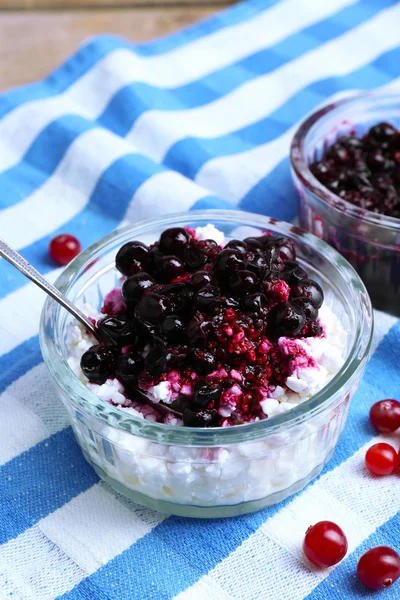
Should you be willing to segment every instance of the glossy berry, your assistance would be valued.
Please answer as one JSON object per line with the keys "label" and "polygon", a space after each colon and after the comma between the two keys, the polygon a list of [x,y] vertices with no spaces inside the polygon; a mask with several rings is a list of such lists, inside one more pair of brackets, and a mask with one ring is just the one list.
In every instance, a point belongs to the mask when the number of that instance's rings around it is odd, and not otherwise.
{"label": "glossy berry", "polygon": [[241,305],[245,312],[258,313],[264,308],[268,305],[268,301],[265,295],[257,293],[246,297],[241,300]]}
{"label": "glossy berry", "polygon": [[167,316],[163,322],[161,327],[161,331],[168,341],[172,343],[180,343],[186,339],[186,329],[184,323],[181,318],[176,315],[171,314]]}
{"label": "glossy berry", "polygon": [[162,345],[157,345],[152,348],[147,355],[145,359],[145,365],[150,374],[157,376],[161,375],[164,369],[166,364],[167,354],[167,349]]}
{"label": "glossy berry", "polygon": [[115,369],[115,377],[120,380],[123,384],[128,385],[136,382],[138,374],[143,370],[144,366],[144,361],[143,356],[136,352],[128,352],[119,356],[116,362]]}
{"label": "glossy berry", "polygon": [[201,375],[205,375],[215,370],[217,365],[217,362],[213,353],[211,352],[195,348],[192,353],[191,358],[194,370]]}
{"label": "glossy berry", "polygon": [[184,228],[176,227],[165,230],[161,235],[159,242],[159,248],[164,254],[175,255],[182,257],[187,243],[189,242],[190,236]]}
{"label": "glossy berry", "polygon": [[298,306],[290,302],[282,303],[275,306],[270,312],[268,316],[268,330],[271,335],[276,338],[283,336],[289,337],[293,337],[299,333],[305,324],[306,320],[304,313]]}
{"label": "glossy berry", "polygon": [[204,311],[206,312],[212,310],[217,304],[219,300],[219,292],[218,288],[214,286],[209,285],[202,288],[197,292],[196,299],[196,304],[199,311]]}
{"label": "glossy berry", "polygon": [[206,344],[206,336],[199,322],[193,319],[193,320],[189,322],[188,326],[186,331],[189,342],[192,347],[204,348]]}
{"label": "glossy berry", "polygon": [[167,297],[154,293],[149,293],[142,296],[135,309],[135,315],[151,323],[157,323],[163,320],[167,315],[170,309],[170,301]]}
{"label": "glossy berry", "polygon": [[180,277],[185,274],[185,267],[182,259],[177,256],[172,255],[162,256],[157,267],[157,272],[158,280],[163,283],[168,283],[175,279]]}
{"label": "glossy berry", "polygon": [[151,276],[146,273],[142,272],[143,273],[138,273],[127,278],[124,282],[122,286],[122,296],[124,300],[127,304],[136,303],[140,300],[145,290],[147,290],[155,284],[154,280]]}
{"label": "glossy berry", "polygon": [[232,249],[223,249],[218,255],[215,262],[214,270],[218,277],[222,279],[228,279],[233,273],[237,271],[245,268],[244,256],[241,251]]}
{"label": "glossy berry", "polygon": [[340,562],[347,553],[348,545],[347,539],[342,529],[335,523],[328,521],[321,521],[308,528],[303,543],[303,551],[307,558],[314,564],[321,567],[330,567]]}
{"label": "glossy berry", "polygon": [[392,446],[386,443],[377,443],[368,449],[365,458],[365,464],[370,472],[375,475],[380,476],[392,474],[397,468],[399,459],[398,454]]}
{"label": "glossy berry", "polygon": [[237,250],[243,254],[244,255],[247,253],[248,247],[245,241],[237,240],[231,240],[225,245],[224,249],[232,249]]}
{"label": "glossy berry", "polygon": [[386,399],[375,403],[370,410],[369,416],[371,423],[376,430],[382,433],[390,433],[396,431],[400,426],[400,402],[393,399]]}
{"label": "glossy berry", "polygon": [[280,273],[280,278],[287,282],[289,286],[294,287],[304,279],[307,278],[307,273],[298,263],[291,261],[287,261],[284,266],[282,273]]}
{"label": "glossy berry", "polygon": [[246,270],[241,270],[236,272],[229,278],[228,283],[229,290],[231,291],[234,296],[242,297],[251,294],[256,290],[259,280],[259,278],[252,271]]}
{"label": "glossy berry", "polygon": [[149,251],[146,245],[138,241],[130,241],[123,245],[118,252],[116,256],[116,267],[125,277],[147,268],[149,257]]}
{"label": "glossy berry", "polygon": [[194,245],[187,245],[184,251],[183,257],[184,263],[186,267],[189,271],[193,271],[202,268],[206,264],[207,260],[207,256],[198,246]]}
{"label": "glossy berry", "polygon": [[117,345],[121,347],[134,344],[137,338],[136,330],[131,322],[125,321],[114,316],[106,317],[100,320],[97,324],[97,329],[100,336],[105,343],[113,342]]}
{"label": "glossy berry", "polygon": [[366,587],[375,590],[380,590],[388,588],[395,583],[400,576],[400,555],[389,547],[383,546],[379,546],[369,550],[360,557],[357,567],[357,573],[360,580]]}
{"label": "glossy berry", "polygon": [[215,385],[210,385],[203,381],[201,381],[196,384],[194,391],[194,395],[193,400],[196,405],[203,408],[207,407],[211,402],[215,402],[219,399],[221,392],[220,388]]}
{"label": "glossy berry", "polygon": [[249,250],[263,250],[264,248],[264,241],[262,236],[258,237],[251,237],[245,238],[244,242],[245,242]]}
{"label": "glossy berry", "polygon": [[291,293],[291,298],[296,298],[297,301],[302,300],[306,303],[309,303],[317,309],[321,307],[324,297],[322,289],[319,284],[315,281],[310,279],[304,279],[293,287]]}
{"label": "glossy berry", "polygon": [[69,234],[60,234],[53,238],[50,243],[48,251],[51,259],[57,264],[63,266],[67,265],[68,263],[80,253],[81,249],[80,243],[77,238]]}
{"label": "glossy berry", "polygon": [[213,283],[213,276],[211,272],[205,271],[200,270],[191,276],[190,282],[194,290],[198,290],[208,285]]}
{"label": "glossy berry", "polygon": [[212,413],[206,410],[193,411],[192,409],[186,408],[183,413],[182,417],[184,425],[190,427],[207,427],[212,426],[213,421],[214,417]]}
{"label": "glossy berry", "polygon": [[107,379],[113,376],[113,374],[116,357],[115,351],[109,347],[102,345],[94,345],[83,354],[81,358],[81,368],[84,374],[89,380],[91,382],[99,384],[103,384]]}

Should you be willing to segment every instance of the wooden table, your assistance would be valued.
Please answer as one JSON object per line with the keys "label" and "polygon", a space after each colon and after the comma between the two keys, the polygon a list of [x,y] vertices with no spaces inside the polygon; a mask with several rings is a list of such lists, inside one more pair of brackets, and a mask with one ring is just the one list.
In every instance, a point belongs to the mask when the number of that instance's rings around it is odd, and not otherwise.
{"label": "wooden table", "polygon": [[[219,0],[204,4],[198,0],[186,0],[180,5],[167,3],[160,5],[160,0],[152,0],[152,5],[145,0],[141,4],[137,4],[137,0],[68,0],[66,5],[65,0],[0,0],[0,91],[42,78],[71,54],[84,39],[98,33],[112,33],[122,35],[135,42],[145,41],[164,35],[208,16],[231,3],[234,0]],[[105,5],[111,1],[111,6]]]}

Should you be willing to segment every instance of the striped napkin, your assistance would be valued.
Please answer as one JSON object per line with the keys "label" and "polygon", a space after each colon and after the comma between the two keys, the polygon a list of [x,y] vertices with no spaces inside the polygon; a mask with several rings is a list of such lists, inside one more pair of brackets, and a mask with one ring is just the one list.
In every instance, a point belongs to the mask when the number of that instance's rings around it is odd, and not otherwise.
{"label": "striped napkin", "polygon": [[[290,140],[297,122],[320,104],[351,89],[369,89],[398,83],[400,54],[400,4],[393,0],[253,0],[236,6],[199,25],[152,44],[134,46],[121,39],[105,36],[90,39],[69,61],[42,82],[0,95],[0,234],[53,281],[59,273],[46,254],[49,241],[57,232],[71,232],[87,246],[122,223],[191,208],[235,207],[289,220],[296,216],[297,201],[290,177],[287,157]],[[285,502],[251,515],[226,520],[204,521],[164,516],[133,504],[104,485],[82,458],[60,402],[55,398],[41,358],[37,333],[43,294],[4,262],[0,260],[0,598],[19,600],[170,600],[337,600],[370,597],[356,579],[355,568],[359,555],[373,545],[387,544],[400,551],[399,484],[395,477],[373,479],[365,474],[362,464],[366,448],[378,439],[367,422],[367,411],[375,400],[400,394],[400,328],[398,320],[377,312],[374,352],[362,384],[352,404],[346,430],[332,460],[317,481]],[[335,569],[317,571],[302,563],[301,545],[306,526],[322,518],[339,522],[349,537],[349,555]],[[386,600],[400,598],[400,584],[383,593]]]}

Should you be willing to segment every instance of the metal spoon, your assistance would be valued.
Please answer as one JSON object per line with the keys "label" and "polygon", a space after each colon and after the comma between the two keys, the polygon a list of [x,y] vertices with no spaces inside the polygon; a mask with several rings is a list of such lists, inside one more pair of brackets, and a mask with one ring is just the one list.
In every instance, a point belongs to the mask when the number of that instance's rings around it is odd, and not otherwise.
{"label": "metal spoon", "polygon": [[[25,276],[38,286],[74,316],[88,331],[99,343],[103,344],[104,340],[100,336],[96,326],[73,304],[54,286],[50,283],[27,261],[17,252],[4,241],[0,237],[0,256],[5,259]],[[169,412],[177,416],[181,417],[182,413],[169,407],[169,406],[163,403],[155,403],[141,393],[141,397],[145,398],[147,403],[164,412]]]}

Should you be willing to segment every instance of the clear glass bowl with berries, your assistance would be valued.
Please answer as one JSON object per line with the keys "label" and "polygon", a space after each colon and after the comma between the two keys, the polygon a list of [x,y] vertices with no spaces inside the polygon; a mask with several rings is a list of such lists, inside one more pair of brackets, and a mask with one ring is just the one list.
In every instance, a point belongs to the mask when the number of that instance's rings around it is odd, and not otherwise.
{"label": "clear glass bowl with berries", "polygon": [[130,228],[114,232],[78,255],[59,277],[56,285],[96,323],[98,339],[93,338],[49,297],[42,312],[40,340],[44,359],[66,409],[82,453],[103,480],[136,502],[170,514],[198,517],[225,517],[250,512],[280,501],[298,490],[315,477],[330,458],[345,424],[349,403],[357,387],[370,351],[373,319],[369,297],[358,275],[344,258],[324,242],[290,224],[257,215],[235,211],[196,211],[139,223]]}
{"label": "clear glass bowl with berries", "polygon": [[302,227],[328,242],[343,254],[359,273],[364,282],[376,308],[400,315],[400,103],[398,92],[374,92],[356,94],[324,107],[312,114],[301,124],[292,141],[291,152],[292,175],[300,197],[300,223]]}

